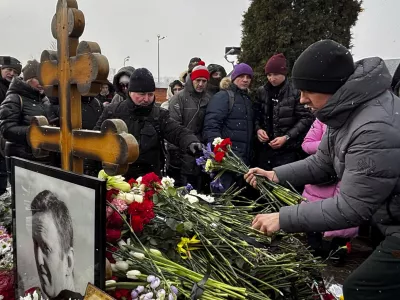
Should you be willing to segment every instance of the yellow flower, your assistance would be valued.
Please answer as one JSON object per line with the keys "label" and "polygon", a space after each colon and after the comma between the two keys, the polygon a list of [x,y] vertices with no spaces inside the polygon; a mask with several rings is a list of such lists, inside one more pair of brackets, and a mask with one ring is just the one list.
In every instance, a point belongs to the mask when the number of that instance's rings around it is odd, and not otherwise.
{"label": "yellow flower", "polygon": [[183,237],[182,236],[181,241],[177,246],[177,250],[180,254],[183,259],[191,258],[190,253],[190,251],[200,249],[200,247],[195,247],[197,246],[191,247],[191,245],[196,245],[201,243],[201,241],[197,239],[197,235],[194,235],[191,239]]}
{"label": "yellow flower", "polygon": [[211,159],[207,159],[205,167],[205,171],[208,172],[212,171],[213,167],[214,167]]}

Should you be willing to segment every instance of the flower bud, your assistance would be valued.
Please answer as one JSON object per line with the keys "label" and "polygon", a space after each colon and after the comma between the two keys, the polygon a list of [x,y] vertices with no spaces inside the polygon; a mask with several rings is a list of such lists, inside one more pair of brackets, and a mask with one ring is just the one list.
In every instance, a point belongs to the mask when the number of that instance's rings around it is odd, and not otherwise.
{"label": "flower bud", "polygon": [[145,287],[143,286],[138,286],[136,289],[139,294],[143,293],[145,289]]}
{"label": "flower bud", "polygon": [[145,257],[146,256],[142,253],[135,252],[131,251],[130,254],[135,258],[139,260],[143,260]]}
{"label": "flower bud", "polygon": [[168,296],[168,300],[175,300],[176,295],[175,297],[171,292]]}
{"label": "flower bud", "polygon": [[156,279],[150,284],[151,288],[155,289],[159,287],[161,283],[160,279],[156,277]]}
{"label": "flower bud", "polygon": [[119,261],[115,263],[116,268],[121,271],[124,272],[126,272],[127,271],[129,267],[127,262],[125,261]]}
{"label": "flower bud", "polygon": [[175,286],[171,285],[170,288],[172,292],[176,295],[178,295],[178,293],[179,293],[177,288]]}
{"label": "flower bud", "polygon": [[105,284],[106,284],[106,286],[113,284],[117,283],[116,282],[115,280],[107,280]]}
{"label": "flower bud", "polygon": [[137,298],[139,295],[139,293],[135,290],[134,289],[131,293],[131,295],[132,299]]}
{"label": "flower bud", "polygon": [[138,277],[136,277],[141,275],[141,272],[137,270],[131,270],[126,273],[127,278],[132,279],[138,279]]}
{"label": "flower bud", "polygon": [[162,256],[162,254],[159,250],[155,249],[150,249],[149,251],[153,254],[155,255]]}
{"label": "flower bud", "polygon": [[117,269],[115,264],[111,264],[111,268],[112,272],[116,272],[119,270]]}

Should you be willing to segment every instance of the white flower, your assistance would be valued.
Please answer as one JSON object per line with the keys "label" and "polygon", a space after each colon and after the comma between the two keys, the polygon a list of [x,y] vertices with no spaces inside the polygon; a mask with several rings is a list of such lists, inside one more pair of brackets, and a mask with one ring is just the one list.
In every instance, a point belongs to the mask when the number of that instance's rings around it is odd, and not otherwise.
{"label": "white flower", "polygon": [[125,196],[125,201],[128,205],[132,203],[134,200],[134,195],[131,193],[126,193]]}
{"label": "white flower", "polygon": [[200,197],[205,201],[209,203],[211,203],[215,202],[215,201],[214,197],[207,195],[199,195],[199,197]]}
{"label": "white flower", "polygon": [[140,184],[141,186],[142,178],[142,177],[137,178],[136,180],[139,186]]}
{"label": "white flower", "polygon": [[125,261],[119,261],[115,263],[116,268],[119,270],[124,272],[128,270],[129,266],[127,262]]}
{"label": "white flower", "polygon": [[121,249],[124,245],[125,247],[127,244],[124,240],[120,239],[122,240],[118,241],[118,245]]}
{"label": "white flower", "polygon": [[131,270],[126,273],[127,278],[132,279],[138,279],[138,277],[136,277],[141,275],[141,272],[137,270]]}
{"label": "white flower", "polygon": [[131,251],[130,254],[137,259],[142,260],[145,258],[145,255],[142,253],[135,252]]}
{"label": "white flower", "polygon": [[106,286],[113,284],[116,284],[116,281],[114,280],[107,280],[105,284],[106,284]]}
{"label": "white flower", "polygon": [[223,141],[223,139],[219,137],[215,138],[212,144],[214,145],[212,146],[217,146],[219,144]]}
{"label": "white flower", "polygon": [[173,187],[174,187],[175,180],[174,179],[167,176],[168,177],[163,177],[161,181],[161,183],[164,188]]}
{"label": "white flower", "polygon": [[132,195],[134,196],[134,201],[140,203],[144,202],[143,201],[143,195],[137,194]]}
{"label": "white flower", "polygon": [[185,195],[184,198],[186,199],[192,204],[199,202],[199,199],[196,197],[192,195],[197,195],[197,191],[196,190],[192,190],[191,192],[190,190],[190,193]]}
{"label": "white flower", "polygon": [[117,272],[119,270],[117,269],[115,264],[111,264],[111,268],[113,272]]}

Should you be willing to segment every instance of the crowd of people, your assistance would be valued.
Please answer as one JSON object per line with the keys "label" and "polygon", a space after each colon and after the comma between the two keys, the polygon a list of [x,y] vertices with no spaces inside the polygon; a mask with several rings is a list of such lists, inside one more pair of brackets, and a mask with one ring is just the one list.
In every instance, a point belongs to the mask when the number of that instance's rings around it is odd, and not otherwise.
{"label": "crowd of people", "polygon": [[[99,130],[105,119],[119,118],[126,123],[128,130],[138,141],[140,154],[136,162],[130,165],[125,177],[136,178],[150,172],[160,175],[164,172],[175,179],[177,185],[191,184],[196,190],[208,192],[210,180],[196,163],[196,157],[205,145],[218,137],[231,139],[233,151],[248,165],[253,167],[244,179],[233,173],[225,172],[221,178],[222,188],[210,192],[222,193],[234,184],[244,186],[246,181],[254,187],[259,175],[284,185],[290,183],[308,199],[310,203],[281,208],[280,213],[257,215],[252,226],[270,235],[281,229],[287,232],[308,232],[310,247],[321,249],[323,241],[322,235],[346,240],[358,235],[358,227],[367,222],[382,233],[382,242],[368,260],[348,278],[345,284],[345,299],[393,299],[400,290],[396,275],[400,275],[400,187],[399,183],[400,173],[400,100],[391,90],[391,77],[382,58],[369,58],[355,63],[348,49],[332,40],[323,40],[313,44],[302,53],[294,65],[291,74],[283,53],[275,54],[267,60],[265,66],[265,84],[256,90],[252,91],[253,69],[245,63],[236,64],[229,77],[222,66],[215,64],[206,65],[199,57],[192,58],[185,72],[169,85],[166,103],[156,103],[154,78],[148,69],[142,68],[124,67],[114,77],[113,84],[104,83],[97,97],[82,97],[82,128]],[[59,123],[58,99],[44,94],[38,74],[38,61],[31,61],[23,68],[18,60],[12,57],[1,57],[0,100],[0,129],[2,158],[0,162],[0,199],[7,196],[7,166],[5,157],[14,156],[35,160],[26,138],[32,116],[45,116],[53,126]],[[85,162],[85,173],[95,176],[101,167],[94,162]],[[60,158],[54,157],[40,158],[41,162],[58,166]]]}

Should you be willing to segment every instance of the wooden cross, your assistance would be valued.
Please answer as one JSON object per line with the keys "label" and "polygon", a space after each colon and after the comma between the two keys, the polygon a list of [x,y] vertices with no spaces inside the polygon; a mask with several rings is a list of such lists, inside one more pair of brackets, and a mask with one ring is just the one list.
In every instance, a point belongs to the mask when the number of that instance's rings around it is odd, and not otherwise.
{"label": "wooden cross", "polygon": [[109,66],[107,58],[101,54],[101,50],[98,44],[94,42],[79,42],[79,38],[83,33],[85,25],[84,14],[78,9],[77,0],[58,0],[56,11],[51,24],[53,37],[57,40],[57,51],[46,50],[42,52],[39,75],[46,94],[59,97],[60,111],[60,128],[49,126],[47,119],[43,117],[36,117],[32,119],[28,135],[28,143],[32,148],[34,156],[48,155],[48,151],[56,151],[61,152],[62,164],[63,169],[83,174],[83,158],[102,161],[106,173],[110,175],[122,174],[126,172],[129,164],[137,159],[139,152],[137,141],[133,136],[127,133],[127,128],[123,120],[108,120],[103,123],[101,131],[81,130],[82,123],[81,104],[81,95],[96,96],[102,83],[106,82],[109,70]]}

